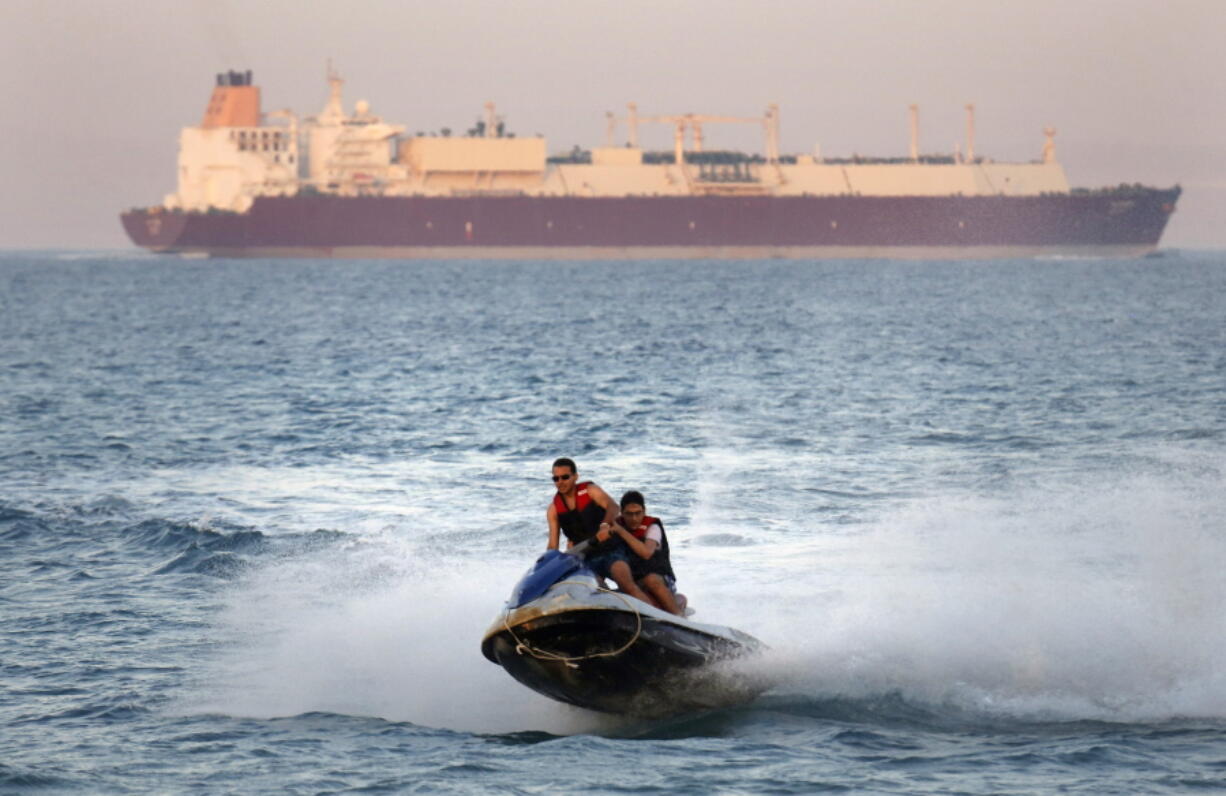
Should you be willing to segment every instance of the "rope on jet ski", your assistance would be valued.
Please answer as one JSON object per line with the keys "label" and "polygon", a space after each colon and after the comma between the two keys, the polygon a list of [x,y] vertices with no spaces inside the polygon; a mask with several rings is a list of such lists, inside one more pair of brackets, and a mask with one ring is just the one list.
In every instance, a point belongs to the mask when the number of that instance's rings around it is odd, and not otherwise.
{"label": "rope on jet ski", "polygon": [[[636,629],[634,634],[626,644],[614,651],[594,653],[578,656],[568,656],[533,648],[517,636],[509,624],[509,611],[503,612],[504,627],[516,643],[516,652],[521,655],[525,653],[542,660],[560,661],[570,668],[578,668],[576,661],[605,657],[614,657],[628,650],[640,637],[643,625],[641,613],[623,593],[597,586],[596,590],[617,596],[634,612],[636,619]],[[578,581],[562,581],[555,585],[578,585],[591,588],[590,584]]]}

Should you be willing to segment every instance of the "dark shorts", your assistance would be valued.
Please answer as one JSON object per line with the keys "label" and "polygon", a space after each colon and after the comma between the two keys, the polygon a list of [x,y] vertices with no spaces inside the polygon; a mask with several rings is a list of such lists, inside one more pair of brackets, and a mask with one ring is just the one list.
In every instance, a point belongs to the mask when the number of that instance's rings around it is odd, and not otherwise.
{"label": "dark shorts", "polygon": [[627,551],[623,545],[618,545],[606,551],[601,551],[594,555],[587,558],[585,564],[599,576],[605,578],[611,578],[610,570],[613,564],[618,561],[628,562]]}
{"label": "dark shorts", "polygon": [[641,580],[651,574],[656,574],[661,576],[666,582],[671,578],[654,556],[652,558],[646,559],[636,555],[630,561],[632,576],[636,581]]}

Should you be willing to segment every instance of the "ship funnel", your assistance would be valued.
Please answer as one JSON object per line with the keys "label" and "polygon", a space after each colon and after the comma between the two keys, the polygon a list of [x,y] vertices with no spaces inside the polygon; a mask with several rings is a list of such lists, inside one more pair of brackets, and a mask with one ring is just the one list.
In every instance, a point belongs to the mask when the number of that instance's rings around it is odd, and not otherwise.
{"label": "ship funnel", "polygon": [[235,87],[252,85],[252,71],[248,70],[241,72],[233,70],[217,74],[217,86],[230,86]]}
{"label": "ship funnel", "polygon": [[252,71],[239,72],[231,70],[217,75],[217,80],[201,124],[202,128],[231,127],[257,127],[260,123],[260,97],[259,88],[253,84]]}

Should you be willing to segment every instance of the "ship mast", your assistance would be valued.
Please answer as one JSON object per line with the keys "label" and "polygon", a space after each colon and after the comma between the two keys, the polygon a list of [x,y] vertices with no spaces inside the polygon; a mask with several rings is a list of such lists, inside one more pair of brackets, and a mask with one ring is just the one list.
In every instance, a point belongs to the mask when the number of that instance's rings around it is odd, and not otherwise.
{"label": "ship mast", "polygon": [[1056,132],[1055,127],[1044,127],[1045,142],[1042,151],[1042,159],[1044,163],[1056,163],[1056,149],[1054,139]]}
{"label": "ship mast", "polygon": [[327,63],[327,71],[326,78],[329,85],[329,98],[323,110],[317,117],[318,123],[330,125],[338,125],[346,118],[343,107],[342,94],[343,80],[334,68],[330,59]]}
{"label": "ship mast", "polygon": [[967,162],[973,163],[975,159],[974,151],[975,137],[975,107],[973,103],[968,103],[965,107],[967,114],[967,122],[966,120],[967,129],[966,158]]}
{"label": "ship mast", "polygon": [[909,110],[910,144],[909,148],[910,160],[914,163],[919,161],[919,147],[918,143],[919,129],[919,106],[916,104],[910,104]]}
{"label": "ship mast", "polygon": [[487,101],[484,106],[486,114],[484,133],[484,137],[489,138],[499,137],[496,127],[498,123],[498,118],[495,111],[495,103],[492,101]]}

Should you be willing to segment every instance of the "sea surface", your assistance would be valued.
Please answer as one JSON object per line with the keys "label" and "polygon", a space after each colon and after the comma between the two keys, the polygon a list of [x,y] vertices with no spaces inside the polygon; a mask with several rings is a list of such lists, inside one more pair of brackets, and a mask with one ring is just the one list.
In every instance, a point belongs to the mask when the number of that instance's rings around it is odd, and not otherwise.
{"label": "sea surface", "polygon": [[[1145,260],[721,262],[440,262],[180,259],[127,252],[2,252],[0,260],[0,793],[969,793],[1169,793],[1226,789],[1226,252],[1177,252]],[[750,705],[648,723],[590,713],[540,698],[480,656],[479,641],[518,578],[545,545],[550,462],[563,454],[611,494],[639,488],[670,530],[675,568],[699,620],[738,627],[771,646],[756,666],[777,685]]]}

